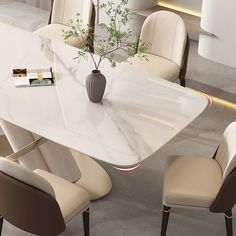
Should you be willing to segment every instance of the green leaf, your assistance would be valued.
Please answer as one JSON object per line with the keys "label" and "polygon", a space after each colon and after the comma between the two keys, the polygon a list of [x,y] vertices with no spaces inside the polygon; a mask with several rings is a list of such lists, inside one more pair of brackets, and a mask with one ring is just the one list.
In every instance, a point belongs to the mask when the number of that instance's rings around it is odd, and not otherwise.
{"label": "green leaf", "polygon": [[[115,2],[110,0],[105,3],[100,4],[98,7],[105,13],[109,20],[108,24],[101,23],[95,26],[107,34],[105,35],[94,34],[94,33],[90,25],[84,24],[79,13],[76,14],[76,20],[74,21],[70,20],[71,31],[62,30],[63,36],[67,43],[73,37],[83,37],[85,44],[82,51],[79,48],[76,58],[80,63],[81,58],[86,58],[90,55],[93,60],[95,68],[98,69],[101,62],[107,57],[112,67],[116,67],[115,56],[115,51],[121,50],[131,57],[138,53],[141,59],[148,60],[145,51],[147,51],[151,44],[144,42],[138,41],[138,38],[134,36],[132,30],[126,26],[133,20],[133,14],[126,7],[128,0],[118,0]],[[90,52],[90,48],[94,48],[95,52],[99,57],[98,63],[95,59],[94,55]]]}

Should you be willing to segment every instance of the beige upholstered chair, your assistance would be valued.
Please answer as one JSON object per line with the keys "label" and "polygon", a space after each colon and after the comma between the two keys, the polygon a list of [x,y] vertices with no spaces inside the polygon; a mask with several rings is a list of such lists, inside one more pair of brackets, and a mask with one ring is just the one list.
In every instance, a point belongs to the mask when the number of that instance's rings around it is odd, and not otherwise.
{"label": "beige upholstered chair", "polygon": [[83,212],[84,228],[84,235],[89,236],[89,194],[81,188],[69,182],[46,171],[38,169],[34,171],[31,171],[10,160],[0,157],[0,188],[1,192],[0,203],[0,212],[2,216],[0,223],[0,226],[2,226],[3,217],[5,219],[17,227],[28,232],[40,235],[51,236],[59,234],[65,230],[66,226],[65,224],[78,214]]}
{"label": "beige upholstered chair", "polygon": [[195,209],[196,208],[203,208],[215,213],[224,213],[225,216],[227,235],[232,236],[232,209],[236,202],[236,190],[235,192],[236,184],[236,122],[233,122],[226,128],[219,146],[212,159],[204,158],[195,156],[189,157],[182,157],[184,156],[177,157],[169,161],[165,174],[163,194],[163,214],[161,235],[165,236],[166,233],[170,209],[182,207]]}
{"label": "beige upholstered chair", "polygon": [[179,77],[181,86],[185,86],[185,79],[187,64],[189,48],[189,43],[188,36],[186,30],[185,25],[181,17],[174,13],[166,11],[158,11],[148,16],[143,25],[141,32],[140,38],[141,42],[150,43],[150,47],[146,53],[149,61],[141,60],[137,55],[129,60],[134,67],[149,73],[155,74],[161,78],[171,81],[175,81]]}
{"label": "beige upholstered chair", "polygon": [[[85,26],[90,25],[94,29],[95,19],[95,9],[92,0],[54,0],[52,11],[51,13],[50,24],[41,28],[34,32],[37,34],[47,38],[59,41],[64,42],[63,34],[62,30],[66,31],[71,30],[70,24],[70,20],[76,21],[77,17],[77,13],[79,13],[81,19]],[[84,46],[84,42],[87,35],[80,35],[80,36],[72,38],[69,40],[68,44],[80,48]]]}

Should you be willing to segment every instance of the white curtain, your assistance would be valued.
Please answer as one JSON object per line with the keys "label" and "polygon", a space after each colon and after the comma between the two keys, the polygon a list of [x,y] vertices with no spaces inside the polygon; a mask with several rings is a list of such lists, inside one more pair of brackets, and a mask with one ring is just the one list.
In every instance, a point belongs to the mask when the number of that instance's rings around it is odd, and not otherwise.
{"label": "white curtain", "polygon": [[38,8],[40,8],[46,10],[50,10],[51,8],[51,0],[25,0],[23,1],[27,4],[29,4]]}

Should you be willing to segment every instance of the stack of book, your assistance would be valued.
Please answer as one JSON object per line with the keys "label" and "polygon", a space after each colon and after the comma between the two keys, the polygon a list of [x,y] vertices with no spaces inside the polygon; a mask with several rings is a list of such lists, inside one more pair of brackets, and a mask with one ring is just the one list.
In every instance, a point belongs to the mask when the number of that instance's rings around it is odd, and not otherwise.
{"label": "stack of book", "polygon": [[54,83],[54,79],[53,74],[51,66],[49,69],[13,69],[13,73],[14,85],[17,87],[36,86],[46,86],[53,85]]}

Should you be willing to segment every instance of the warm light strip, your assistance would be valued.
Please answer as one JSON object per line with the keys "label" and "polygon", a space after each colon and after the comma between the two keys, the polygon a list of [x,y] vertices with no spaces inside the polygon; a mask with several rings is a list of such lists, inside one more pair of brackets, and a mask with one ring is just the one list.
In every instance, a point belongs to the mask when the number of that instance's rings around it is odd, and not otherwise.
{"label": "warm light strip", "polygon": [[211,95],[212,100],[216,103],[231,109],[236,110],[236,104],[222,99],[212,96]]}
{"label": "warm light strip", "polygon": [[208,107],[209,109],[212,105],[213,101],[212,96],[209,95],[203,92],[190,88],[187,88],[195,92],[203,95],[207,97],[205,98],[207,98],[209,102]]}
{"label": "warm light strip", "polygon": [[213,100],[211,96],[205,93],[202,93],[208,98],[209,102],[209,107],[208,105],[209,109],[212,105],[213,103]]}
{"label": "warm light strip", "polygon": [[141,164],[141,163],[138,164],[132,167],[128,168],[123,167],[119,167],[113,166],[113,168],[120,171],[127,172],[132,171],[138,168]]}
{"label": "warm light strip", "polygon": [[196,92],[200,93],[207,96],[210,101],[209,108],[212,104],[213,101],[215,103],[221,105],[230,109],[236,110],[236,103],[233,103],[223,99],[209,95],[205,93],[201,92],[197,90],[191,89],[194,90]]}
{"label": "warm light strip", "polygon": [[192,15],[199,17],[201,17],[201,13],[199,13],[195,11],[190,10],[185,8],[180,7],[170,4],[160,1],[159,0],[158,5],[161,6],[172,9],[178,11]]}

